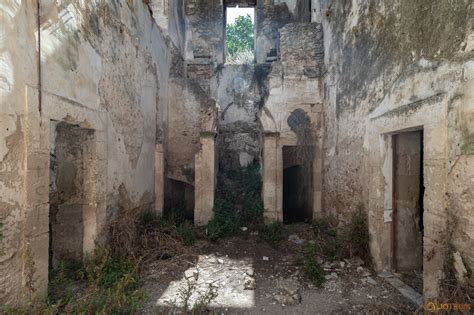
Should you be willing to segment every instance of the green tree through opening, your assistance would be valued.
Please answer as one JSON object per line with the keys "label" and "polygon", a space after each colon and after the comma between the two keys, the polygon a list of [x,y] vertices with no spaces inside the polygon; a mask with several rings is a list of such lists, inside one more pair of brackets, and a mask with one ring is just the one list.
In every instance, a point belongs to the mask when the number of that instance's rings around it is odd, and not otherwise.
{"label": "green tree through opening", "polygon": [[235,20],[235,22],[227,25],[226,32],[226,59],[228,63],[239,64],[246,64],[253,63],[254,59],[254,26],[252,18],[248,13],[246,16],[238,16]]}

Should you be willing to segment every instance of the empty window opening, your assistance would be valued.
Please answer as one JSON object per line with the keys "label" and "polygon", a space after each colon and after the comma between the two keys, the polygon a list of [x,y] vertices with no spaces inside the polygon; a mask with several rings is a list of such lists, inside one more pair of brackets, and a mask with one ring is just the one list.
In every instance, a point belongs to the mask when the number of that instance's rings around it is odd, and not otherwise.
{"label": "empty window opening", "polygon": [[254,45],[254,24],[255,9],[250,7],[240,7],[238,5],[234,7],[226,7],[226,38],[225,42],[226,56],[226,63],[231,64],[253,64],[255,60]]}
{"label": "empty window opening", "polygon": [[393,223],[394,235],[392,235],[392,243],[394,255],[394,270],[405,275],[406,282],[422,293],[423,246],[423,197],[424,193],[423,176],[423,131],[416,131],[394,135],[392,139],[393,143],[393,160],[394,180],[393,184],[394,192]]}
{"label": "empty window opening", "polygon": [[311,163],[304,163],[298,153],[297,146],[283,146],[283,220],[285,224],[300,222],[307,222],[312,220],[312,188]]}
{"label": "empty window opening", "polygon": [[176,218],[180,220],[187,220],[194,221],[194,206],[195,202],[194,191],[194,186],[188,183],[181,181],[170,179],[169,178],[167,188],[167,197],[165,201],[165,208],[164,215],[167,217],[171,217]]}
{"label": "empty window opening", "polygon": [[65,123],[51,122],[50,151],[50,199],[49,220],[50,232],[49,261],[50,271],[57,267],[60,262],[71,263],[79,262],[83,259],[84,249],[84,243],[89,241],[87,237],[92,237],[85,228],[85,222],[94,219],[86,217],[93,211],[93,190],[95,186],[93,182],[93,158],[92,145],[94,131]]}

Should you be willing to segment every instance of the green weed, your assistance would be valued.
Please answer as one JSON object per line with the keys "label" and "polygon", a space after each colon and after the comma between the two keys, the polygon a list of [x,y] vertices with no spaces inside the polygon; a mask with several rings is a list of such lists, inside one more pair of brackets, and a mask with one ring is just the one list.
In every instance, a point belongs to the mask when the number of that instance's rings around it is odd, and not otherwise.
{"label": "green weed", "polygon": [[317,287],[321,287],[325,280],[324,275],[324,271],[320,265],[317,261],[317,248],[316,244],[311,243],[307,243],[300,254],[299,261],[303,266],[304,272],[307,278]]}
{"label": "green weed", "polygon": [[282,241],[286,238],[288,234],[282,223],[278,222],[276,222],[269,225],[262,225],[260,229],[259,230],[259,235],[261,239],[272,245],[276,245]]}
{"label": "green weed", "polygon": [[255,164],[239,169],[219,173],[214,208],[214,218],[209,223],[206,228],[209,240],[215,240],[237,233],[242,226],[251,227],[255,227],[260,226],[263,222],[263,204],[261,198],[261,183],[260,166]]}

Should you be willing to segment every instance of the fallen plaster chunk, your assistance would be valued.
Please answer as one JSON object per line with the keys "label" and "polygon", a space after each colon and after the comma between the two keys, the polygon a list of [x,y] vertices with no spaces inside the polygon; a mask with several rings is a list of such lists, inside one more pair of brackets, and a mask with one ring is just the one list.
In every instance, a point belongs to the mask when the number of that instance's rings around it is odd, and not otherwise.
{"label": "fallen plaster chunk", "polygon": [[464,264],[461,256],[459,252],[455,252],[453,255],[453,259],[454,259],[453,265],[455,272],[456,277],[460,284],[464,284],[466,280],[467,270]]}
{"label": "fallen plaster chunk", "polygon": [[384,271],[383,272],[378,274],[379,277],[384,278],[390,278],[394,276],[389,272],[385,271]]}
{"label": "fallen plaster chunk", "polygon": [[415,291],[415,290],[404,283],[398,278],[393,276],[389,277],[386,274],[389,272],[383,272],[386,273],[383,278],[395,288],[405,297],[414,303],[417,307],[421,307],[423,304],[423,298],[421,294]]}
{"label": "fallen plaster chunk", "polygon": [[377,285],[377,283],[372,277],[368,276],[366,279],[366,282],[372,285]]}

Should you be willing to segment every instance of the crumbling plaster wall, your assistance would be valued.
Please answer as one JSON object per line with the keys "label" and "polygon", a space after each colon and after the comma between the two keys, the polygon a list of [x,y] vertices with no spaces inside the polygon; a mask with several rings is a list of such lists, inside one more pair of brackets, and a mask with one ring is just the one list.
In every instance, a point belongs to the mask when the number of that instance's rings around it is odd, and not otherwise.
{"label": "crumbling plaster wall", "polygon": [[269,71],[269,67],[265,65],[225,65],[220,68],[215,81],[216,88],[212,89],[215,91],[217,101],[220,106],[218,131],[219,129],[218,141],[219,161],[220,169],[234,169],[246,166],[255,162],[260,161],[260,154],[262,130],[258,118],[267,95],[267,76]]}
{"label": "crumbling plaster wall", "polygon": [[[283,146],[309,146],[308,150],[312,150],[311,154],[302,158],[311,166],[312,172],[311,202],[312,218],[321,217],[322,171],[322,149],[324,133],[323,122],[323,109],[322,76],[325,68],[324,63],[323,36],[321,24],[316,23],[291,23],[280,29],[280,38],[281,52],[280,61],[273,64],[268,80],[268,96],[265,102],[259,118],[262,125],[264,135],[262,152],[263,160],[263,190],[262,194],[265,211],[266,221],[283,221]],[[301,124],[304,120],[308,122],[309,138],[304,139],[298,138],[295,127],[290,122],[294,116],[303,115],[304,119],[296,119],[297,128],[304,128]],[[306,58],[306,56],[314,56],[319,58]]]}
{"label": "crumbling plaster wall", "polygon": [[277,50],[279,45],[279,29],[289,23],[300,22],[310,22],[310,0],[258,0],[257,3],[255,18],[255,45],[256,59],[257,63],[265,63],[268,55],[272,49]]}
{"label": "crumbling plaster wall", "polygon": [[[84,233],[90,235],[83,251],[91,251],[101,236],[107,218],[120,210],[142,209],[151,207],[154,202],[154,167],[155,143],[160,140],[160,133],[164,128],[163,119],[166,115],[167,80],[171,59],[170,48],[152,18],[148,7],[141,1],[106,1],[88,2],[66,1],[42,1],[38,13],[36,1],[7,1],[0,4],[0,102],[0,119],[2,127],[0,133],[0,202],[2,229],[0,261],[0,302],[15,304],[33,297],[45,297],[48,273],[48,220],[50,121],[63,121],[92,131],[94,156],[91,166],[95,173],[89,185],[95,200],[84,214]],[[41,63],[38,64],[38,44],[41,48]],[[38,37],[38,15],[41,31]]]}
{"label": "crumbling plaster wall", "polygon": [[453,244],[470,268],[474,268],[472,253],[473,243],[472,213],[473,175],[472,132],[474,128],[472,101],[472,65],[474,42],[472,18],[474,9],[471,1],[445,2],[417,1],[349,1],[341,2],[312,0],[312,20],[323,24],[327,72],[324,85],[325,121],[326,128],[324,166],[324,209],[334,222],[343,225],[351,219],[349,214],[361,204],[368,210],[371,241],[371,249],[376,269],[390,269],[390,255],[391,187],[390,180],[391,150],[390,135],[410,128],[423,128],[425,137],[425,156],[424,163],[425,185],[424,288],[425,297],[435,297],[445,255],[446,242]]}
{"label": "crumbling plaster wall", "polygon": [[212,62],[223,63],[224,59],[224,8],[222,0],[190,0],[185,2],[185,19],[186,27],[185,32],[186,36],[185,59],[190,60],[197,58],[209,58]]}

